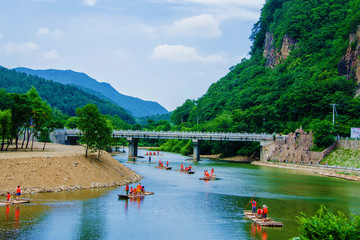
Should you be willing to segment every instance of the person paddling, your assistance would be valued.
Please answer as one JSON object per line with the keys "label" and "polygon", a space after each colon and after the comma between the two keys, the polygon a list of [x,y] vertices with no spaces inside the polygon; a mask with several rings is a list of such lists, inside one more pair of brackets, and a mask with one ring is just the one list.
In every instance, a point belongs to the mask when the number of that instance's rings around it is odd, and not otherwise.
{"label": "person paddling", "polygon": [[127,196],[129,193],[129,185],[127,184],[125,188],[126,194]]}
{"label": "person paddling", "polygon": [[192,167],[190,163],[189,168],[189,172],[191,172]]}
{"label": "person paddling", "polygon": [[167,160],[166,165],[168,168],[169,163]]}
{"label": "person paddling", "polygon": [[212,167],[211,174],[211,178],[213,176],[214,170]]}
{"label": "person paddling", "polygon": [[182,163],[181,164],[181,171],[185,170],[184,169],[184,167]]}
{"label": "person paddling", "polygon": [[255,200],[256,199],[253,199],[252,204],[252,214],[255,214],[256,212],[256,204],[257,204]]}

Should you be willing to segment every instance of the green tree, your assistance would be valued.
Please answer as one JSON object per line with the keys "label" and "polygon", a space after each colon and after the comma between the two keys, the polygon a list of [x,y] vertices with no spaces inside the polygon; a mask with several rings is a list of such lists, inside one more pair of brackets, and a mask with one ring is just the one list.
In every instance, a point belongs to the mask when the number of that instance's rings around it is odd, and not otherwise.
{"label": "green tree", "polygon": [[339,211],[337,215],[333,213],[323,205],[321,207],[314,216],[308,216],[304,213],[299,217],[298,215],[299,230],[300,234],[300,239],[309,240],[353,240],[360,239],[360,217],[353,215],[350,219],[345,216],[345,214]]}
{"label": "green tree", "polygon": [[315,119],[317,120],[313,120],[310,126],[310,129],[314,132],[313,136],[314,144],[319,148],[325,148],[329,146],[333,143],[335,139],[333,134],[334,128],[333,124],[330,121],[326,120],[322,120]]}
{"label": "green tree", "polygon": [[[32,111],[31,120],[28,125],[28,139],[32,134],[32,140],[31,151],[33,150],[33,146],[34,138],[39,136],[40,132],[43,131],[47,132],[50,129],[46,126],[50,123],[52,115],[52,110],[50,106],[48,105],[46,101],[43,101],[34,87],[32,87],[26,94],[29,98],[31,102]],[[27,143],[26,147],[27,149],[28,141]],[[30,129],[33,131],[29,131]]]}
{"label": "green tree", "polygon": [[0,130],[2,139],[1,150],[2,151],[4,151],[5,138],[9,138],[10,137],[11,123],[11,116],[12,118],[11,110],[7,109],[9,110],[5,110],[1,111],[0,109]]}
{"label": "green tree", "polygon": [[97,106],[93,104],[86,104],[83,108],[79,108],[75,111],[78,116],[78,127],[82,132],[82,139],[86,145],[85,156],[87,158],[89,150],[97,150],[99,155],[99,159],[100,161],[101,151],[106,149],[111,143],[111,129],[109,124],[106,120],[105,116],[101,115]]}
{"label": "green tree", "polygon": [[[16,151],[18,148],[18,142],[20,134],[24,131],[24,128],[25,124],[29,122],[31,118],[32,109],[31,108],[31,104],[29,99],[27,95],[14,93],[15,94],[10,94],[10,98],[13,102],[11,106],[12,119],[11,120],[12,124],[11,133],[12,137],[15,138]],[[25,135],[24,138],[25,140]]]}

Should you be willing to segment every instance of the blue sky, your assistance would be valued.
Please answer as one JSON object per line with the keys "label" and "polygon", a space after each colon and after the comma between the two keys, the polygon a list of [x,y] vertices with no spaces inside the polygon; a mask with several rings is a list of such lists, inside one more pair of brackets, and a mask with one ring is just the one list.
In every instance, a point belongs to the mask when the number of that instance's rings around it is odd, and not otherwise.
{"label": "blue sky", "polygon": [[252,26],[258,19],[265,0],[104,0],[0,0],[0,65],[8,68],[25,67],[36,69],[68,69],[83,72],[101,82],[108,82],[122,94],[158,102],[170,111],[181,105],[187,99],[196,99],[205,94],[210,85],[228,73],[228,69],[239,62],[243,57],[247,57],[251,44],[249,40]]}

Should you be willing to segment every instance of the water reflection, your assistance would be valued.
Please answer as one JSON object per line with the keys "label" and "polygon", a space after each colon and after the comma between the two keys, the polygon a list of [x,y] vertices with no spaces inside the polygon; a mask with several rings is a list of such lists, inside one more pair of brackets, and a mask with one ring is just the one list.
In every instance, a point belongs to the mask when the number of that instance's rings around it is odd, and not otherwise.
{"label": "water reflection", "polygon": [[255,223],[252,223],[251,226],[251,234],[253,239],[258,239],[267,240],[268,238],[267,233],[267,229],[266,227],[262,227],[259,225]]}

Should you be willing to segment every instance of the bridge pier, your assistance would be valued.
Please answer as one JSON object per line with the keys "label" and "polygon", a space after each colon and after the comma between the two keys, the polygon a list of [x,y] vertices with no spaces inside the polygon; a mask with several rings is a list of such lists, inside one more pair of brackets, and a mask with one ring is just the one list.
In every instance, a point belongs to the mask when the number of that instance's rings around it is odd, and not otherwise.
{"label": "bridge pier", "polygon": [[199,161],[200,159],[200,140],[194,139],[192,140],[193,144],[193,160],[195,161]]}
{"label": "bridge pier", "polygon": [[128,156],[129,158],[136,157],[137,157],[138,153],[138,145],[139,139],[137,138],[128,137],[127,139],[129,143]]}
{"label": "bridge pier", "polygon": [[264,141],[260,141],[260,161],[263,162],[267,162],[267,161],[274,150],[275,148],[275,141],[268,140],[266,141],[262,140]]}

